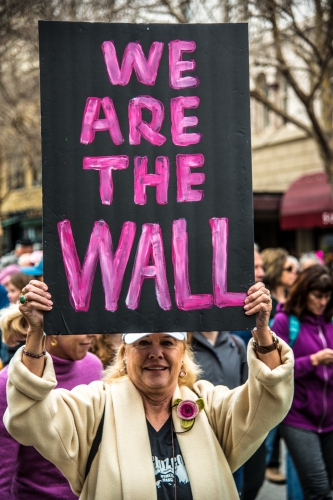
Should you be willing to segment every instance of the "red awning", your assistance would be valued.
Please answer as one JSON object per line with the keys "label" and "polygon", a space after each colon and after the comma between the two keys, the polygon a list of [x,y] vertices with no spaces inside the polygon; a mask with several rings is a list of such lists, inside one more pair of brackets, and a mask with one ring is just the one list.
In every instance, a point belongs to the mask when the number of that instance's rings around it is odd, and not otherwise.
{"label": "red awning", "polygon": [[293,182],[282,197],[280,215],[280,223],[281,229],[295,229],[333,226],[333,201],[331,189],[324,171],[319,173],[311,174],[300,177],[297,181]]}

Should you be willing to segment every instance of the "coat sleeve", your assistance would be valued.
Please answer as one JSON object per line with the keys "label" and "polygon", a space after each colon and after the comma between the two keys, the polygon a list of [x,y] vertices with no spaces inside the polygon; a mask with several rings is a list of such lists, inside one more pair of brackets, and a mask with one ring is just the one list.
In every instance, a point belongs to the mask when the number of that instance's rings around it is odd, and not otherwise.
{"label": "coat sleeve", "polygon": [[232,471],[236,470],[253,454],[263,441],[270,429],[274,428],[287,414],[291,406],[293,395],[293,368],[294,362],[292,350],[284,341],[280,339],[281,349],[281,358],[282,364],[273,370],[257,358],[250,341],[247,352],[249,369],[249,378],[245,384],[231,391],[223,386],[214,386],[204,381],[196,383],[193,389],[204,399],[206,406],[205,410],[211,425],[227,459]]}
{"label": "coat sleeve", "polygon": [[21,444],[34,446],[41,455],[58,467],[70,483],[75,494],[79,495],[84,481],[85,468],[89,452],[101,418],[105,404],[105,388],[103,383],[99,381],[86,385],[77,386],[71,391],[60,389],[53,390],[56,385],[56,379],[51,356],[47,355],[45,368],[42,378],[38,377],[31,373],[21,361],[21,349],[19,349],[13,358],[9,366],[7,389],[8,407],[4,416],[4,423],[9,433]]}

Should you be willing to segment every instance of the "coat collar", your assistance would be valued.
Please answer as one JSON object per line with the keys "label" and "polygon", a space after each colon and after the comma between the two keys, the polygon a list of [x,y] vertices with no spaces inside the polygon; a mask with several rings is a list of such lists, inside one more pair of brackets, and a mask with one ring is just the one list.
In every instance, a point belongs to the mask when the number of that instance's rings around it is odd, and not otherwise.
{"label": "coat collar", "polygon": [[[184,429],[181,426],[181,420],[177,414],[176,407],[172,411],[172,415],[174,426],[177,436],[190,481],[193,497],[194,499],[215,498],[217,490],[221,492],[219,464],[217,458],[212,453],[216,445],[216,438],[211,428],[205,411],[203,410],[197,415],[194,425],[190,431],[183,433]],[[187,387],[177,387],[173,399],[188,399],[194,401],[200,397]],[[203,476],[203,467],[206,463]]]}
{"label": "coat collar", "polygon": [[[110,385],[114,408],[119,463],[122,474],[121,478],[123,493],[123,497],[129,500],[144,500],[148,498],[153,500],[157,498],[154,470],[148,432],[142,399],[139,393],[128,377],[123,377]],[[219,466],[218,461],[212,454],[215,446],[216,437],[213,433],[204,410],[197,415],[193,428],[189,431],[182,434],[181,420],[177,415],[176,409],[172,409],[172,415],[175,431],[180,433],[177,437],[182,453],[190,481],[193,497],[195,499],[213,498],[217,491],[221,491]],[[187,387],[177,387],[172,399],[188,399],[195,401],[199,397]],[[204,481],[202,464],[205,464]],[[135,498],[133,494],[133,483],[135,486]],[[213,496],[209,496],[210,490]]]}

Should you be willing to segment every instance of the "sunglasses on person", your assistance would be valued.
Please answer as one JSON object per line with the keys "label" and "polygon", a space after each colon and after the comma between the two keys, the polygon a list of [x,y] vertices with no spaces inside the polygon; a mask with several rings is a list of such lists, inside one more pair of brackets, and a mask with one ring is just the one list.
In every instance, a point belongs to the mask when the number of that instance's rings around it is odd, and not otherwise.
{"label": "sunglasses on person", "polygon": [[299,272],[300,271],[296,268],[290,265],[291,266],[289,266],[285,268],[283,268],[283,271],[286,271],[291,273],[292,272],[296,273],[297,275]]}

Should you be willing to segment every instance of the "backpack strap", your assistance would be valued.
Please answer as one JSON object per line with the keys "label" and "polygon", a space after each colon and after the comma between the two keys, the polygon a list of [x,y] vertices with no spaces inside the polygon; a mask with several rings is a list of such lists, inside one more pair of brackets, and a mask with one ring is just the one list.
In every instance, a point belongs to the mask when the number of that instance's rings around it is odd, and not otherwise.
{"label": "backpack strap", "polygon": [[105,412],[105,408],[104,408],[101,420],[98,427],[92,446],[90,450],[86,466],[84,481],[85,481],[90,471],[91,466],[94,459],[98,451],[99,446],[102,438],[104,422]]}
{"label": "backpack strap", "polygon": [[289,314],[289,346],[292,347],[297,339],[300,329],[300,322],[297,316],[291,314],[290,316]]}

